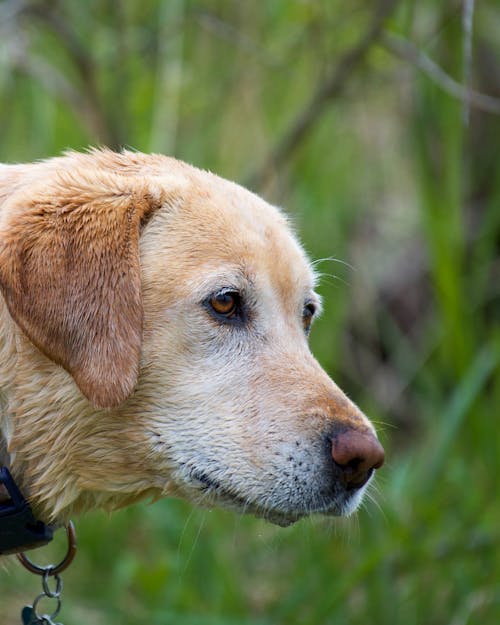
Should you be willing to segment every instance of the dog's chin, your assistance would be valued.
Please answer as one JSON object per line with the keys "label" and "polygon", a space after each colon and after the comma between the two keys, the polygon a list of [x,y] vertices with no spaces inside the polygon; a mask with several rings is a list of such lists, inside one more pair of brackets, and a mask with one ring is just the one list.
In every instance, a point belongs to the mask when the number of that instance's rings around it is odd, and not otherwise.
{"label": "dog's chin", "polygon": [[250,503],[243,505],[239,502],[226,497],[216,497],[213,504],[221,508],[229,510],[237,514],[244,515],[251,515],[257,518],[281,527],[289,527],[301,519],[308,515],[306,512],[284,511],[277,509],[269,509]]}
{"label": "dog's chin", "polygon": [[362,494],[358,496],[354,495],[341,500],[330,505],[319,507],[317,509],[311,508],[304,510],[291,510],[269,509],[248,504],[245,506],[238,505],[238,503],[229,501],[225,498],[217,501],[218,506],[229,509],[241,514],[249,514],[273,524],[282,527],[288,527],[294,524],[303,518],[315,515],[331,517],[347,517],[353,514],[357,509],[362,498]]}
{"label": "dog's chin", "polygon": [[[290,508],[278,505],[270,507],[268,501],[266,506],[258,502],[243,498],[202,473],[197,473],[195,480],[198,482],[197,494],[194,498],[196,504],[205,507],[218,507],[230,510],[239,514],[251,515],[281,527],[288,527],[305,517],[313,515],[319,515],[331,517],[346,517],[355,512],[362,500],[366,485],[356,491],[342,491],[330,497],[314,498],[315,504],[306,501],[294,508]],[[191,478],[195,477],[192,473]]]}
{"label": "dog's chin", "polygon": [[300,520],[308,516],[317,515],[331,517],[347,517],[352,515],[357,509],[362,499],[362,493],[354,493],[356,494],[340,499],[342,500],[326,507],[319,507],[317,510],[312,508],[305,511],[297,511],[285,512],[278,510],[264,510],[253,511],[253,515],[281,527],[288,527]]}
{"label": "dog's chin", "polygon": [[289,515],[276,511],[258,511],[253,513],[256,518],[262,519],[268,522],[281,527],[288,527],[292,525],[307,515],[299,514]]}

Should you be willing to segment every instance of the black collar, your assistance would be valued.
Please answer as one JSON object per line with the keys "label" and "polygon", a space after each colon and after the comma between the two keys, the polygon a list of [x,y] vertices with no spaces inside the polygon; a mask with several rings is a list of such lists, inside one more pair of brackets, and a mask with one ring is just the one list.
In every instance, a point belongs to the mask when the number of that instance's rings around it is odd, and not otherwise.
{"label": "black collar", "polygon": [[51,541],[53,537],[53,529],[35,518],[29,504],[22,494],[11,475],[7,467],[0,467],[0,485],[3,485],[9,497],[5,502],[0,501],[0,556],[20,552],[42,546]]}

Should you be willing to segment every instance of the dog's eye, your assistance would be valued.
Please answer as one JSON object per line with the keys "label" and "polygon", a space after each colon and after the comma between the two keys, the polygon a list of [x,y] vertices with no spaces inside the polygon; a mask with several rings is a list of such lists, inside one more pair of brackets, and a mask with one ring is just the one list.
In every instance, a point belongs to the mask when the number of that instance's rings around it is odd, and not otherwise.
{"label": "dog's eye", "polygon": [[309,334],[313,318],[316,312],[316,306],[311,302],[306,302],[303,309],[302,318],[303,327],[306,334]]}
{"label": "dog's eye", "polygon": [[240,296],[237,291],[223,290],[211,296],[208,301],[210,308],[218,315],[229,319],[233,318],[239,314],[240,306]]}

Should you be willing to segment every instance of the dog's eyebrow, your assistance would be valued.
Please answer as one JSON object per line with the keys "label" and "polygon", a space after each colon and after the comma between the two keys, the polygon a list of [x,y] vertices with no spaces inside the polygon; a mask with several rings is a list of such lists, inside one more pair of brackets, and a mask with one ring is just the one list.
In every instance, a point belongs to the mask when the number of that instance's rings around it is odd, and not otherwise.
{"label": "dog's eyebrow", "polygon": [[[206,272],[200,271],[196,278],[191,281],[192,293],[197,297],[206,297],[207,294],[215,292],[224,288],[233,288],[236,290],[254,286],[254,278],[240,267],[229,268],[227,267],[223,270],[216,270],[212,272]],[[203,273],[203,280],[199,279]]]}

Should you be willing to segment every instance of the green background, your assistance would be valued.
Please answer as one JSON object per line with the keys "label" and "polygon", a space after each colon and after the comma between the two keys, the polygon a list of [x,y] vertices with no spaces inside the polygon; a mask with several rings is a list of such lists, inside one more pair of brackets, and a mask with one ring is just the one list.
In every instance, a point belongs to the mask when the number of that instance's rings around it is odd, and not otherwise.
{"label": "green background", "polygon": [[[9,162],[32,160],[91,145],[125,146],[170,154],[249,186],[290,213],[309,253],[323,274],[320,290],[327,310],[312,332],[311,347],[325,368],[377,425],[388,458],[361,510],[351,520],[305,520],[286,530],[223,511],[200,511],[176,499],[138,505],[110,516],[96,512],[76,521],[80,548],[75,564],[66,572],[63,608],[59,618],[65,625],[325,625],[329,624],[494,625],[500,622],[500,439],[498,427],[500,392],[500,117],[475,99],[473,107],[458,97],[462,84],[500,98],[500,8],[494,0],[476,2],[471,31],[464,20],[464,5],[459,1],[221,0],[205,1],[5,0],[0,1],[0,161]],[[21,606],[32,601],[41,582],[12,561],[0,569],[0,624],[19,624]],[[57,560],[65,545],[61,535],[55,544],[32,557]],[[423,72],[415,67],[422,54],[439,65]],[[459,90],[453,97],[447,76]]]}

